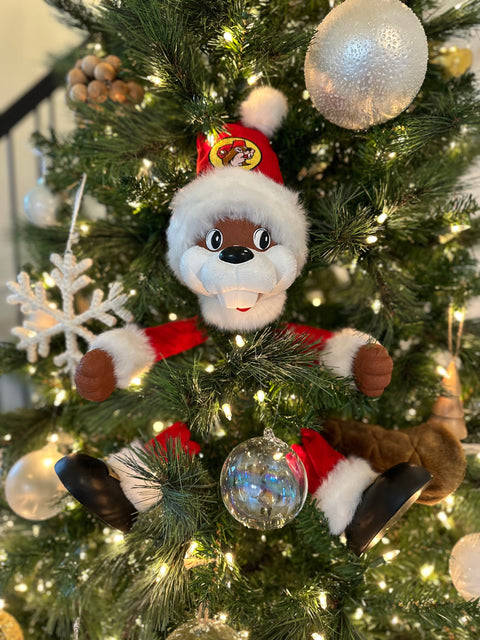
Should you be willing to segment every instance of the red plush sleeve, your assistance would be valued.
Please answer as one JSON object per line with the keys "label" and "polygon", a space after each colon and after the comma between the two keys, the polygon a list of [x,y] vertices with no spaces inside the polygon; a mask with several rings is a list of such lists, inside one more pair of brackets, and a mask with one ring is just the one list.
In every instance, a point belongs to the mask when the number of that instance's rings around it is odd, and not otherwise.
{"label": "red plush sleeve", "polygon": [[293,445],[292,448],[301,459],[305,467],[308,479],[308,492],[314,493],[338,462],[344,459],[344,456],[330,446],[319,432],[309,429],[301,429],[302,441],[302,445]]}
{"label": "red plush sleeve", "polygon": [[309,344],[319,343],[315,346],[321,351],[325,346],[327,342],[334,334],[333,332],[315,327],[294,323],[286,323],[284,326],[286,330],[300,336]]}
{"label": "red plush sleeve", "polygon": [[154,327],[144,329],[144,332],[148,339],[151,346],[155,353],[156,361],[162,360],[193,348],[205,342],[208,337],[206,333],[197,326],[197,317],[189,319],[174,321]]}

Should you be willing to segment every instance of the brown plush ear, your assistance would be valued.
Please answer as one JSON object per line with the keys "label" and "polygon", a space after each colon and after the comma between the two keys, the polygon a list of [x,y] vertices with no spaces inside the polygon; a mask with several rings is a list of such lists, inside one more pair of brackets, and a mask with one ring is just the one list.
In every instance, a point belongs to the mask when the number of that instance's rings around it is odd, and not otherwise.
{"label": "brown plush ear", "polygon": [[407,462],[424,466],[434,477],[417,501],[422,504],[433,505],[440,501],[457,489],[463,480],[466,467],[466,458],[460,442],[441,424],[424,423],[413,427],[397,431],[355,421],[345,421],[331,418],[325,421],[323,435],[329,444],[344,455],[361,457],[369,462],[374,469],[380,473],[401,462]]}

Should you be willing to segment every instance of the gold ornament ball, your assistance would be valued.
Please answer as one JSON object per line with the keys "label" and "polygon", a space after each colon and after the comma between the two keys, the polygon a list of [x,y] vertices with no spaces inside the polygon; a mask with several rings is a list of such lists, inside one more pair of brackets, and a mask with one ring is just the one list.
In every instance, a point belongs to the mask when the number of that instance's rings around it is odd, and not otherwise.
{"label": "gold ornament ball", "polygon": [[128,88],[126,83],[121,80],[115,80],[112,84],[109,91],[109,97],[112,101],[122,103],[126,102],[128,94]]}
{"label": "gold ornament ball", "polygon": [[114,55],[108,55],[102,60],[105,62],[110,64],[115,70],[117,72],[120,70],[121,66],[121,61],[119,57]]}
{"label": "gold ornament ball", "polygon": [[88,84],[88,79],[84,72],[79,68],[72,68],[67,74],[66,80],[68,85],[70,86],[78,84]]}
{"label": "gold ornament ball", "polygon": [[74,84],[70,89],[68,93],[68,97],[75,102],[85,102],[87,99],[87,86],[84,84]]}
{"label": "gold ornament ball", "polygon": [[227,625],[219,621],[213,620],[200,621],[198,620],[193,620],[184,624],[168,636],[167,640],[240,640],[237,633]]}
{"label": "gold ornament ball", "polygon": [[24,636],[22,631],[18,623],[14,617],[2,609],[0,609],[0,640],[24,640]]}
{"label": "gold ornament ball", "polygon": [[133,81],[127,82],[128,96],[131,101],[135,104],[140,104],[144,97],[144,91],[142,87],[137,83]]}
{"label": "gold ornament ball", "polygon": [[97,64],[94,69],[94,77],[96,80],[110,82],[116,77],[116,70],[112,65],[107,62],[102,61]]}
{"label": "gold ornament ball", "polygon": [[104,83],[99,80],[92,80],[88,85],[87,90],[88,100],[95,103],[101,103],[105,102],[108,98],[108,94],[109,90],[105,83]]}
{"label": "gold ornament ball", "polygon": [[459,77],[469,70],[473,62],[473,55],[471,50],[467,48],[459,48],[453,45],[452,47],[440,49],[439,55],[432,58],[431,63],[443,66],[444,74],[447,78],[454,78]]}
{"label": "gold ornament ball", "polygon": [[96,66],[101,60],[95,55],[91,54],[84,57],[81,64],[81,69],[88,77],[93,78],[94,74],[94,70]]}

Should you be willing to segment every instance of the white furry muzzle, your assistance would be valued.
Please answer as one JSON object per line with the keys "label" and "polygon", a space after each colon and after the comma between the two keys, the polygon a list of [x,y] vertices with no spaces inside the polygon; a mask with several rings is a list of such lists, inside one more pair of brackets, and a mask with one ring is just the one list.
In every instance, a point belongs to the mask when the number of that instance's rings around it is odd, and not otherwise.
{"label": "white furry muzzle", "polygon": [[187,287],[198,294],[203,313],[207,322],[227,330],[251,330],[261,328],[280,315],[285,299],[284,291],[293,283],[297,275],[297,263],[293,252],[281,245],[276,245],[263,252],[252,250],[254,258],[238,264],[233,264],[220,260],[219,254],[197,246],[187,249],[181,258],[180,267],[182,278]]}

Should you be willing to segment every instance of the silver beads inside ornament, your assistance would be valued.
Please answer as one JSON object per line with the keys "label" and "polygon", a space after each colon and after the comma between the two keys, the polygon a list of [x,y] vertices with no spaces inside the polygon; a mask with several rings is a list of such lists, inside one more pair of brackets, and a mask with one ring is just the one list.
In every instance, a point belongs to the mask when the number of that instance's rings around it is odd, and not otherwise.
{"label": "silver beads inside ornament", "polygon": [[375,124],[384,122],[398,115],[408,107],[418,92],[424,80],[428,58],[427,42],[424,30],[418,18],[407,6],[398,0],[346,0],[331,11],[318,27],[308,49],[305,61],[305,77],[306,87],[315,106],[326,119],[346,129],[363,129]]}
{"label": "silver beads inside ornament", "polygon": [[269,530],[282,527],[290,521],[299,513],[306,499],[308,484],[304,466],[297,454],[284,442],[275,437],[271,429],[265,429],[264,436],[250,439],[240,444],[230,453],[223,466],[220,479],[221,491],[224,503],[231,515],[247,527],[263,530]]}

